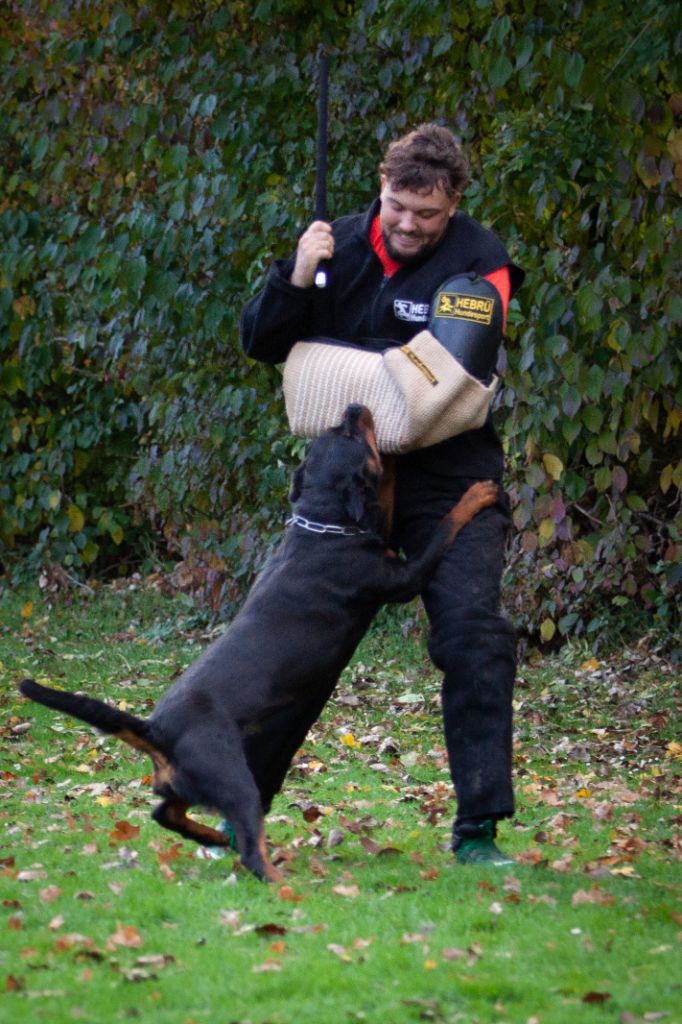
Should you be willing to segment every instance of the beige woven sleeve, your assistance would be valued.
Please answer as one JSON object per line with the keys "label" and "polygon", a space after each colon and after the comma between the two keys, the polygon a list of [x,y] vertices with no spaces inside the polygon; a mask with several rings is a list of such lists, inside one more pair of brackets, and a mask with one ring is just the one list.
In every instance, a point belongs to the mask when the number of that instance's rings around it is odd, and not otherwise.
{"label": "beige woven sleeve", "polygon": [[480,427],[484,424],[498,384],[497,377],[487,386],[467,372],[464,368],[429,331],[425,330],[414,337],[407,345],[387,350],[383,356],[387,370],[404,399],[406,420],[404,430],[411,448],[426,447],[468,430]]}
{"label": "beige woven sleeve", "polygon": [[340,423],[347,406],[352,403],[365,404],[374,416],[378,447],[383,451],[394,452],[404,450],[405,399],[391,377],[386,371],[381,353],[363,351],[355,348],[318,342],[299,342],[293,347],[285,364],[283,382],[286,410],[292,432],[299,436],[313,437]]}
{"label": "beige woven sleeve", "polygon": [[292,349],[284,367],[283,386],[287,416],[292,432],[298,436],[314,437],[339,424],[348,405],[355,402],[366,405],[373,414],[379,450],[388,453],[399,453],[431,445],[484,423],[498,383],[496,379],[487,387],[467,373],[429,331],[422,331],[406,345],[380,353],[321,342],[298,342]]}

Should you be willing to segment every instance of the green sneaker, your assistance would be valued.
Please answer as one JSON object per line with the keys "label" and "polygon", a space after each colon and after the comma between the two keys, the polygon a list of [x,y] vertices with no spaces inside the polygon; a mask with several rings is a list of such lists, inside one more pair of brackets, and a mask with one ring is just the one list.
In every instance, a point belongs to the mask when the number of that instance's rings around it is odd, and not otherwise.
{"label": "green sneaker", "polygon": [[210,846],[200,847],[197,854],[200,859],[212,859],[216,860],[225,857],[228,849],[237,850],[236,835],[231,825],[227,821],[223,821],[218,825],[217,830],[225,835],[228,839],[228,846]]}
{"label": "green sneaker", "polygon": [[236,835],[233,828],[228,822],[223,820],[219,825],[217,830],[225,835],[229,841],[228,848],[237,851],[237,844]]}
{"label": "green sneaker", "polygon": [[494,867],[509,867],[516,864],[515,860],[502,852],[495,843],[496,831],[496,822],[491,819],[474,824],[465,824],[455,827],[452,847],[457,863],[462,864],[477,864]]}

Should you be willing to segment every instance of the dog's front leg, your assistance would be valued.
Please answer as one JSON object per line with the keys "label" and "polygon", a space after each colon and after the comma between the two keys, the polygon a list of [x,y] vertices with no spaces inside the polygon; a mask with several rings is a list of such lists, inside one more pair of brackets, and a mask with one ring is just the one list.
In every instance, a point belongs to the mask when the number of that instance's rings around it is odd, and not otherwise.
{"label": "dog's front leg", "polygon": [[452,543],[461,529],[485,508],[494,505],[499,493],[499,486],[491,481],[478,481],[470,487],[437,526],[433,536],[426,548],[420,555],[405,562],[390,557],[385,560],[385,578],[374,587],[374,593],[379,601],[400,603],[411,600],[421,592],[426,581],[435,568],[447,547]]}

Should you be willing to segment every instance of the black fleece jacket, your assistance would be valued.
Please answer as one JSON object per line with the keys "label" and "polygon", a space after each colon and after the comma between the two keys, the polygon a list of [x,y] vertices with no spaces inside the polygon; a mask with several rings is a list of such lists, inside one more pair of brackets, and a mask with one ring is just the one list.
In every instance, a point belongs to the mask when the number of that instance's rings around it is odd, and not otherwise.
{"label": "black fleece jacket", "polygon": [[[327,288],[299,288],[289,282],[295,258],[273,263],[264,288],[246,303],[242,313],[240,333],[243,348],[250,357],[270,363],[284,362],[294,342],[315,337],[330,337],[378,350],[405,343],[428,325],[430,304],[436,290],[450,277],[471,271],[483,276],[505,265],[509,268],[512,296],[521,284],[525,273],[513,263],[497,236],[460,211],[454,214],[439,245],[420,264],[404,266],[390,277],[385,277],[382,265],[371,244],[368,230],[381,205],[378,199],[365,214],[343,217],[332,224],[336,248],[328,272]],[[500,479],[503,466],[501,445],[490,420],[482,428],[465,433],[434,446],[400,457],[400,462],[416,463],[422,470],[445,477],[480,477]]]}

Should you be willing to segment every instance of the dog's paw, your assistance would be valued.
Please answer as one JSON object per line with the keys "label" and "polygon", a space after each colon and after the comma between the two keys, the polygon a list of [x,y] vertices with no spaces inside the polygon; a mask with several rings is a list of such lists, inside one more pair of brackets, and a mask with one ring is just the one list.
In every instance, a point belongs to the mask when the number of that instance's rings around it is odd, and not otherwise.
{"label": "dog's paw", "polygon": [[492,481],[478,481],[467,490],[455,507],[459,518],[471,519],[484,508],[491,506],[497,501],[500,486]]}

